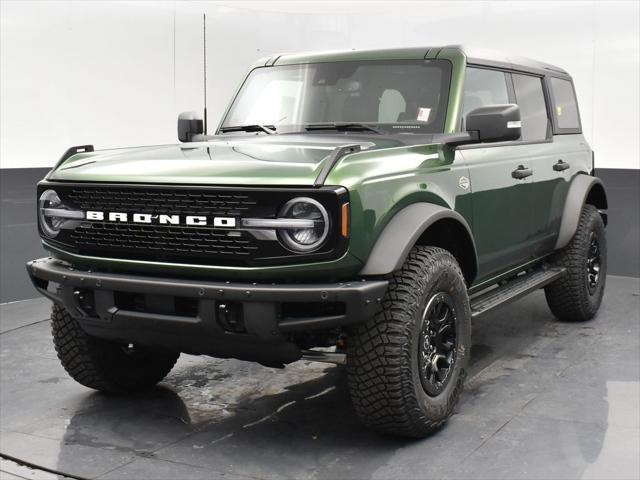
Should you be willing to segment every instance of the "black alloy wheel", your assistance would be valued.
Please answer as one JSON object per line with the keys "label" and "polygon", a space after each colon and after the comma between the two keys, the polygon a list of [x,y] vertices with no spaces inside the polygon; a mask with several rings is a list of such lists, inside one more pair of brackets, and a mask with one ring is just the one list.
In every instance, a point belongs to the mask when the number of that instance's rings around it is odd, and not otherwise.
{"label": "black alloy wheel", "polygon": [[428,395],[437,396],[443,391],[450,379],[456,360],[456,315],[453,301],[449,295],[443,292],[438,292],[427,303],[422,316],[422,328],[418,355],[420,378],[423,388]]}
{"label": "black alloy wheel", "polygon": [[593,295],[598,285],[600,278],[601,263],[600,246],[596,232],[591,232],[589,245],[589,249],[586,260],[587,276],[588,289],[590,294]]}

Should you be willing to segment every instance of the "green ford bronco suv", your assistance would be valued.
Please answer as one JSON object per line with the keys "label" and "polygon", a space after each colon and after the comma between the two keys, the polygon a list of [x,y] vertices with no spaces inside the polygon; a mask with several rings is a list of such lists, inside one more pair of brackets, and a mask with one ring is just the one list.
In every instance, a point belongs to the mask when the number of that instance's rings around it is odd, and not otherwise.
{"label": "green ford bronco suv", "polygon": [[442,425],[452,413],[461,392],[469,360],[472,318],[543,287],[552,313],[563,321],[586,321],[597,313],[605,288],[607,198],[601,181],[594,176],[593,152],[583,136],[572,79],[564,70],[544,63],[448,46],[444,47],[273,56],[255,63],[235,94],[214,135],[207,135],[206,123],[195,114],[181,114],[178,120],[179,144],[96,151],[89,145],[71,148],[38,186],[39,233],[50,257],[28,262],[27,269],[37,289],[54,302],[52,320],[54,344],[65,370],[81,384],[110,393],[150,388],[168,374],[181,352],[247,360],[278,368],[300,359],[345,364],[353,405],[363,424],[382,432],[420,438]]}

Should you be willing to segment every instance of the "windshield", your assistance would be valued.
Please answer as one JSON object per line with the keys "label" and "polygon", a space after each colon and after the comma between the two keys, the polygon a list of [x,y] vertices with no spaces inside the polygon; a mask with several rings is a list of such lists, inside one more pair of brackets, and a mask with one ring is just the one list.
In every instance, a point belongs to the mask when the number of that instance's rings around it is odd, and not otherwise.
{"label": "windshield", "polygon": [[[304,131],[315,124],[352,123],[363,124],[394,133],[443,133],[452,64],[442,60],[395,60],[391,61],[355,61],[264,67],[254,69],[247,78],[224,120],[222,128],[231,131],[231,127],[252,126],[268,126],[280,133]],[[248,131],[258,131],[254,128]]]}

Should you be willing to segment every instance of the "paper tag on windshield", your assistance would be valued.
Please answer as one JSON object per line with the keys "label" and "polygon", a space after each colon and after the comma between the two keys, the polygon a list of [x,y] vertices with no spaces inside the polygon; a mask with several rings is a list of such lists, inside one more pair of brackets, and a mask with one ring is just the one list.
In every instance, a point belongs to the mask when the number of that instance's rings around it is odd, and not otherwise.
{"label": "paper tag on windshield", "polygon": [[431,110],[430,108],[421,107],[418,109],[417,120],[419,121],[428,122]]}

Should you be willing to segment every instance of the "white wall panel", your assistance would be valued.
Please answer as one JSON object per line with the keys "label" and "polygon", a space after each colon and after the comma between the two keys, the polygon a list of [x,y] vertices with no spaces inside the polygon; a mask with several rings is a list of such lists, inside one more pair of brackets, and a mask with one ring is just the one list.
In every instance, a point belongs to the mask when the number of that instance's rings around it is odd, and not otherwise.
{"label": "white wall panel", "polygon": [[136,3],[72,2],[2,2],[1,55],[1,167],[31,167],[52,165],[68,146],[91,143],[101,148],[138,144],[149,144],[173,141],[175,134],[174,105],[173,24],[173,7],[147,2]]}
{"label": "white wall panel", "polygon": [[638,38],[640,17],[640,2],[603,2],[594,7],[595,29],[593,40],[594,52],[592,71],[593,93],[591,102],[586,102],[590,108],[592,129],[591,139],[596,151],[596,164],[604,164],[620,168],[640,168],[640,42]]}
{"label": "white wall panel", "polygon": [[2,2],[1,167],[49,166],[70,144],[94,143],[97,148],[175,142],[175,122],[178,111],[202,109],[202,13],[207,12],[209,126],[214,129],[229,99],[252,61],[275,53],[333,49],[376,48],[462,43],[507,51],[563,66],[573,75],[579,97],[585,135],[596,151],[598,167],[639,168],[639,111],[640,5],[637,1],[605,2],[499,2],[262,2],[218,1],[214,2],[111,2]]}

